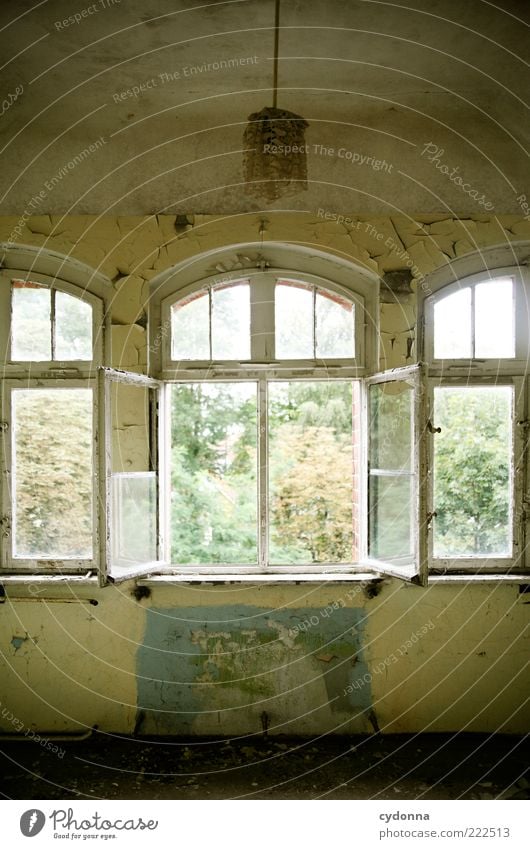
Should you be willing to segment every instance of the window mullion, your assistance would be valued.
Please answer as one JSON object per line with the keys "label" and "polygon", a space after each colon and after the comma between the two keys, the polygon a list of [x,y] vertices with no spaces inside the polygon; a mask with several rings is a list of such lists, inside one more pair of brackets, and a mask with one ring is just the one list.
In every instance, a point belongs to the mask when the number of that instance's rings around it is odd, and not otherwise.
{"label": "window mullion", "polygon": [[475,301],[475,287],[473,284],[471,287],[471,357],[473,360],[476,356],[475,343],[476,345],[476,324]]}
{"label": "window mullion", "polygon": [[52,288],[51,293],[50,316],[51,338],[51,360],[54,361],[56,360],[56,290]]}
{"label": "window mullion", "polygon": [[264,377],[258,381],[258,411],[259,415],[258,436],[258,526],[259,564],[260,568],[266,569],[268,565],[269,553],[268,502],[268,403],[267,381]]}
{"label": "window mullion", "polygon": [[213,360],[213,353],[212,330],[212,318],[213,308],[212,304],[213,300],[212,288],[211,285],[208,289],[208,293],[209,323],[209,353],[210,361]]}

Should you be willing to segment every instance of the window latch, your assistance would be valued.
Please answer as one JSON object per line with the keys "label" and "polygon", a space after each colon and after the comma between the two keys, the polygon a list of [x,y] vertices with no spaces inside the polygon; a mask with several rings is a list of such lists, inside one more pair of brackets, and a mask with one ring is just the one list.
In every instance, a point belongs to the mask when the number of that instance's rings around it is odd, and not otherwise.
{"label": "window latch", "polygon": [[0,432],[6,432],[9,428],[9,423],[6,421],[1,421],[0,424]]}
{"label": "window latch", "polygon": [[439,433],[441,433],[441,427],[434,427],[430,419],[427,422],[427,427],[428,431],[432,434]]}
{"label": "window latch", "polygon": [[432,519],[437,517],[437,512],[435,511],[431,511],[433,512],[428,512],[426,518],[426,524],[428,528],[432,523]]}
{"label": "window latch", "polygon": [[7,515],[3,515],[0,519],[0,525],[2,536],[5,538],[9,537],[11,532],[11,518]]}

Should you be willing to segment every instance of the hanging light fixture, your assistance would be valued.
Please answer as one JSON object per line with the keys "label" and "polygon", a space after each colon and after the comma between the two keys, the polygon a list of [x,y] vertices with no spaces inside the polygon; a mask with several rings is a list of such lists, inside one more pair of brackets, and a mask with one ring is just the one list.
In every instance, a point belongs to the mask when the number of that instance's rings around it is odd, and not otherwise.
{"label": "hanging light fixture", "polygon": [[244,135],[245,152],[244,157],[244,170],[247,192],[270,202],[284,196],[296,194],[307,187],[307,149],[305,143],[305,130],[309,125],[302,117],[291,112],[277,108],[279,34],[280,0],[275,0],[273,95],[273,105],[250,115]]}

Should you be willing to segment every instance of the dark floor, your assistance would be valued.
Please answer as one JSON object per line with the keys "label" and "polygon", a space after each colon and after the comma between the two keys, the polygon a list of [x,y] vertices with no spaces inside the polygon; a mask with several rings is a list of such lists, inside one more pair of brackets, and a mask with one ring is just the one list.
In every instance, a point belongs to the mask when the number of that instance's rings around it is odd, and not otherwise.
{"label": "dark floor", "polygon": [[0,789],[3,798],[24,799],[225,799],[246,798],[269,799],[461,799],[529,798],[528,739],[512,736],[458,735],[427,735],[380,737],[322,737],[317,740],[257,737],[243,740],[157,739],[123,738],[96,733],[88,740],[73,743],[57,742],[58,751],[51,751],[52,742],[0,743],[1,766]]}

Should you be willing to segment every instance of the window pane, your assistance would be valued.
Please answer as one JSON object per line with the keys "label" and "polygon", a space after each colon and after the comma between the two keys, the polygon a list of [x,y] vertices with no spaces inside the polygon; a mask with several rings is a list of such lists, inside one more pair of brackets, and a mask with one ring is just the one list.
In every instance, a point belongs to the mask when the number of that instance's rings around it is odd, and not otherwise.
{"label": "window pane", "polygon": [[12,322],[11,355],[12,360],[21,360],[50,361],[52,357],[51,348],[51,295],[50,290],[43,288],[33,288],[31,284],[27,287],[22,283],[14,283],[12,290]]}
{"label": "window pane", "polygon": [[313,293],[312,288],[283,282],[276,285],[275,290],[275,335],[276,359],[291,359],[314,358],[313,319]]}
{"label": "window pane", "polygon": [[514,357],[515,351],[513,281],[508,278],[477,284],[475,288],[475,357],[491,357],[495,358]]}
{"label": "window pane", "polygon": [[13,391],[13,446],[14,552],[14,556],[46,559],[65,558],[92,558],[92,439],[93,399],[91,389],[32,389]]}
{"label": "window pane", "polygon": [[511,468],[513,391],[511,387],[437,387],[434,394],[435,424],[443,429],[434,438],[434,509],[437,515],[434,524],[434,555],[438,557],[502,555],[509,556],[511,552],[511,509],[512,473]]}
{"label": "window pane", "polygon": [[56,292],[55,319],[56,324],[55,331],[55,360],[92,360],[92,309],[91,305],[77,298],[61,292]]}
{"label": "window pane", "polygon": [[171,535],[172,562],[176,564],[235,564],[240,563],[253,564],[257,563],[257,385],[251,382],[231,383],[182,383],[171,387]]}
{"label": "window pane", "polygon": [[111,468],[112,474],[117,473],[150,472],[154,468],[151,452],[150,397],[152,390],[147,387],[112,381],[110,388],[112,432]]}
{"label": "window pane", "polygon": [[292,381],[269,383],[269,497],[270,519],[270,563],[350,563],[354,561],[353,507],[356,496],[353,486],[352,383],[345,381]]}
{"label": "window pane", "polygon": [[115,474],[112,478],[112,567],[141,565],[157,560],[157,507],[156,474],[152,473]]}
{"label": "window pane", "polygon": [[438,359],[465,358],[472,358],[471,305],[471,289],[467,287],[436,301],[434,305],[434,357]]}
{"label": "window pane", "polygon": [[201,292],[173,305],[171,309],[171,359],[176,360],[210,360],[209,323],[209,297],[207,292]]}
{"label": "window pane", "polygon": [[350,358],[354,356],[354,305],[337,295],[316,291],[316,357],[321,358]]}
{"label": "window pane", "polygon": [[389,561],[406,556],[412,558],[413,554],[412,525],[411,519],[413,507],[412,477],[391,474],[387,476],[371,475],[369,485],[369,556],[379,559]]}
{"label": "window pane", "polygon": [[110,387],[112,435],[111,448],[111,514],[112,520],[111,575],[127,568],[152,562],[157,560],[158,524],[157,517],[157,483],[151,441],[151,403],[156,390],[146,387],[111,380]]}
{"label": "window pane", "polygon": [[371,385],[369,389],[369,451],[370,469],[397,470],[411,470],[412,452],[413,402],[413,387],[404,381],[393,381],[385,383]]}
{"label": "window pane", "polygon": [[248,283],[240,283],[233,285],[220,287],[213,290],[212,295],[212,338],[213,360],[219,360],[226,359],[245,360],[250,358],[250,288]]}

